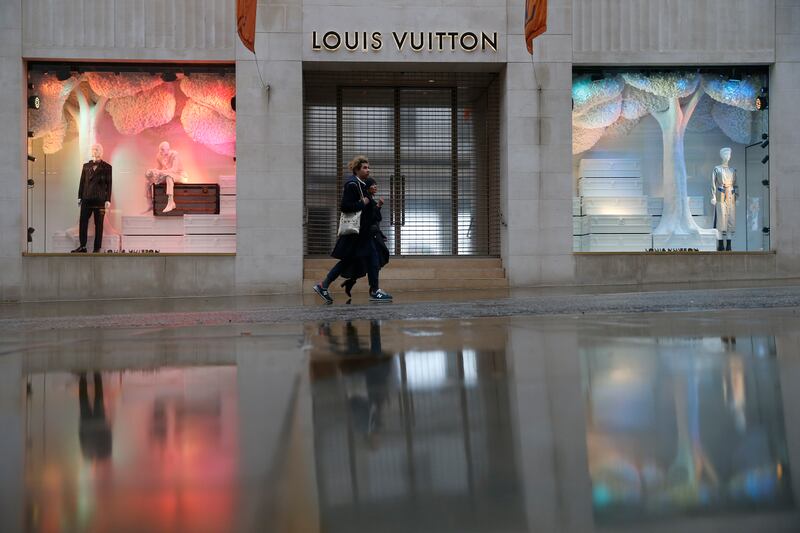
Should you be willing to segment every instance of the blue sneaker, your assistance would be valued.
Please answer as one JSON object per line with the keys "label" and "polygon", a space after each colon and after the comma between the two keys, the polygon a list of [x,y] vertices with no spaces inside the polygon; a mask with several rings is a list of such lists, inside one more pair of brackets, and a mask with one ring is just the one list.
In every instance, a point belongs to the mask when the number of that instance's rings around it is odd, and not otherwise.
{"label": "blue sneaker", "polygon": [[314,285],[313,290],[324,300],[326,304],[333,304],[333,299],[330,294],[329,290],[323,287],[319,283]]}
{"label": "blue sneaker", "polygon": [[369,297],[370,301],[374,301],[379,302],[385,301],[392,302],[392,296],[381,289],[377,289],[374,293],[371,292]]}

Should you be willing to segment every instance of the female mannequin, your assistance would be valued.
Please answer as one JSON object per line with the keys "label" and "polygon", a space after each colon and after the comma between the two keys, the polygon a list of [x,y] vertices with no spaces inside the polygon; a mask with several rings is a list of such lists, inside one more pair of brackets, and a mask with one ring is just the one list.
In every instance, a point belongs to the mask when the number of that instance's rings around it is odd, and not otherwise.
{"label": "female mannequin", "polygon": [[736,200],[738,193],[736,182],[736,169],[729,167],[732,151],[728,146],[720,150],[721,164],[715,167],[712,174],[712,187],[711,204],[715,206],[715,227],[718,233],[718,251],[731,251],[731,240],[735,231],[736,221]]}

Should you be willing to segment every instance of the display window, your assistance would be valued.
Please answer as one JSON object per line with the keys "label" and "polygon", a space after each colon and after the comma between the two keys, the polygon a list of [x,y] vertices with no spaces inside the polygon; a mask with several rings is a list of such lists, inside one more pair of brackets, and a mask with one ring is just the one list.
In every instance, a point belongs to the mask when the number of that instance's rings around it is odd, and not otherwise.
{"label": "display window", "polygon": [[236,252],[235,74],[233,65],[115,64],[29,63],[28,72],[27,252],[39,253],[232,253]]}
{"label": "display window", "polygon": [[595,68],[574,70],[572,96],[573,174],[576,188],[573,203],[573,248],[575,252],[753,252],[770,250],[768,75],[766,68],[726,68],[664,69],[641,68],[622,70]]}

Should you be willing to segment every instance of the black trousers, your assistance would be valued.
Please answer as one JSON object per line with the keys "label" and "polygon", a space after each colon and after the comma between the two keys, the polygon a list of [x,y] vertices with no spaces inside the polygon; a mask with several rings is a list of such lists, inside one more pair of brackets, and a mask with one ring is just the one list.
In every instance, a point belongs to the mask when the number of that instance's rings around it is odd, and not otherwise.
{"label": "black trousers", "polygon": [[81,206],[79,224],[79,239],[81,247],[86,247],[88,235],[88,227],[89,219],[93,214],[95,228],[94,245],[93,251],[100,251],[102,248],[103,224],[105,209],[100,207]]}

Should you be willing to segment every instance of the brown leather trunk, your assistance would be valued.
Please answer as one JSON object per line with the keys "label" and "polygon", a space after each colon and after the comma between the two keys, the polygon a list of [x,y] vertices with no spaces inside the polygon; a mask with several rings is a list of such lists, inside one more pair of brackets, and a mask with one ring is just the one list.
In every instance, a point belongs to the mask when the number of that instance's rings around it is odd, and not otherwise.
{"label": "brown leather trunk", "polygon": [[157,216],[181,216],[187,214],[220,214],[220,189],[218,184],[176,184],[174,186],[174,200],[177,208],[168,213],[162,212],[167,203],[166,184],[155,185],[153,193],[153,213]]}

